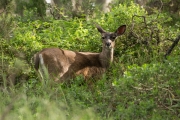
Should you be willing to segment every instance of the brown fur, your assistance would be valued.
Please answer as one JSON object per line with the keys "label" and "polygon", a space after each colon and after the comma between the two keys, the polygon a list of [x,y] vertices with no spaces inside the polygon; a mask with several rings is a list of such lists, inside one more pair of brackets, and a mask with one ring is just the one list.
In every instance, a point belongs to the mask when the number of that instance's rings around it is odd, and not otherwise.
{"label": "brown fur", "polygon": [[[60,48],[47,48],[43,50],[35,55],[35,61],[34,59],[35,64],[34,66],[37,71],[39,68],[39,57],[38,59],[39,54],[42,54],[43,56],[44,62],[49,72],[51,77],[56,76],[58,76],[59,72],[59,71],[63,71],[63,66],[69,64],[70,64],[68,72],[67,72],[60,78],[61,80],[62,81],[68,78],[72,78],[76,75],[82,75],[86,78],[99,74],[102,74],[105,70],[105,68],[103,68],[99,60],[99,54],[97,53],[85,55],[87,54],[85,54],[71,51],[59,49]],[[64,63],[61,62],[64,61]],[[57,79],[56,81],[58,81]]]}
{"label": "brown fur", "polygon": [[85,79],[87,79],[91,77],[95,77],[100,75],[104,73],[109,66],[113,59],[113,53],[114,49],[115,41],[114,39],[118,36],[124,33],[126,27],[125,25],[120,27],[113,33],[105,32],[102,28],[98,26],[97,28],[100,33],[101,33],[103,40],[102,39],[103,47],[102,52],[100,53],[80,52],[76,52],[68,50],[64,50],[57,48],[46,48],[34,55],[34,66],[36,70],[39,70],[39,67],[45,65],[51,78],[58,82],[62,82],[66,80],[70,79],[76,76],[77,75],[83,75]]}

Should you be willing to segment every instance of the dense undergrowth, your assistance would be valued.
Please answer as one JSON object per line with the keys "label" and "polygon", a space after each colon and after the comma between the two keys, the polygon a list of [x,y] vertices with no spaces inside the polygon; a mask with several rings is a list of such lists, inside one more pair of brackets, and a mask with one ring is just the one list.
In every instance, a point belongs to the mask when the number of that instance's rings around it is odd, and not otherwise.
{"label": "dense undergrowth", "polygon": [[[8,31],[1,32],[0,40],[1,44],[0,51],[1,68],[0,75],[1,89],[0,96],[1,100],[0,105],[0,111],[1,119],[24,119],[28,120],[41,119],[72,119],[76,120],[103,119],[138,119],[151,119],[155,120],[174,119],[179,119],[180,115],[180,54],[180,49],[177,45],[172,53],[165,60],[164,55],[178,34],[179,30],[179,22],[174,27],[167,24],[173,19],[164,13],[160,13],[151,15],[147,15],[146,11],[134,4],[128,5],[121,5],[114,7],[110,13],[104,14],[98,14],[96,18],[91,19],[87,21],[82,19],[54,20],[50,18],[42,20],[30,20],[31,14],[22,19],[18,18],[13,18],[9,16],[1,16],[0,22],[4,23],[1,28],[9,26],[10,30],[6,29]],[[100,24],[106,31],[113,31],[121,25],[125,24],[129,27],[125,35],[117,39],[114,63],[103,77],[91,86],[86,84],[80,75],[76,77],[70,85],[64,84],[58,84],[54,83],[49,80],[49,84],[42,83],[31,64],[31,57],[35,53],[43,48],[50,47],[59,47],[65,49],[69,49],[77,51],[86,51],[99,52],[101,48],[100,36],[95,27],[95,23]],[[12,81],[16,85],[11,85]]]}

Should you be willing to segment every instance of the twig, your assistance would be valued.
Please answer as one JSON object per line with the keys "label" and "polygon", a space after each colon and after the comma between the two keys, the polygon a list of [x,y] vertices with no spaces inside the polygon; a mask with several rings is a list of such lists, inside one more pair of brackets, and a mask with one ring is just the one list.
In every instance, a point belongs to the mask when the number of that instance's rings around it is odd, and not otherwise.
{"label": "twig", "polygon": [[143,18],[143,22],[145,25],[147,29],[147,25],[146,18],[145,16],[133,15],[132,18],[132,24],[133,22],[132,30],[134,26],[134,17],[139,17]]}
{"label": "twig", "polygon": [[167,56],[171,53],[174,48],[178,43],[180,39],[180,34],[174,41],[170,48],[168,50],[165,55],[165,59],[167,59]]}

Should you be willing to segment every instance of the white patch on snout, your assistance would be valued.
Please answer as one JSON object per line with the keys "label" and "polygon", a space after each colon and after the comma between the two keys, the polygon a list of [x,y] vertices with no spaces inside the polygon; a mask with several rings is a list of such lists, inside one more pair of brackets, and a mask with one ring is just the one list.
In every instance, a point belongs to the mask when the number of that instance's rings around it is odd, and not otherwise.
{"label": "white patch on snout", "polygon": [[[112,49],[112,42],[109,38],[105,43],[105,47],[108,49]],[[110,43],[110,46],[107,46],[107,43]]]}

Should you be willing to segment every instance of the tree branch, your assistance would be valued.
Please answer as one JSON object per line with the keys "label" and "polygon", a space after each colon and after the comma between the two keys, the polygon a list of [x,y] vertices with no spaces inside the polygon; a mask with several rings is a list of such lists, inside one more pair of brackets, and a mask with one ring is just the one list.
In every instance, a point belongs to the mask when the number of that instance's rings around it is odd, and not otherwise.
{"label": "tree branch", "polygon": [[171,53],[174,48],[178,43],[180,39],[180,34],[174,41],[170,48],[168,49],[165,55],[165,59],[167,59],[167,56]]}

